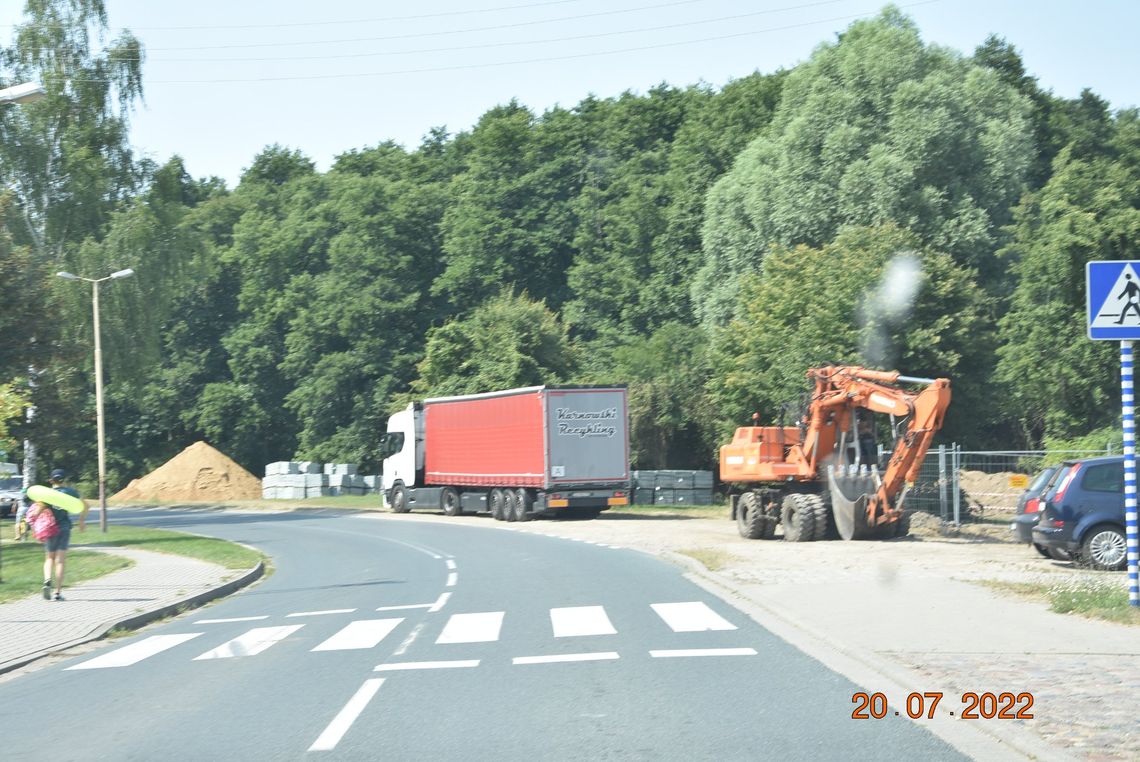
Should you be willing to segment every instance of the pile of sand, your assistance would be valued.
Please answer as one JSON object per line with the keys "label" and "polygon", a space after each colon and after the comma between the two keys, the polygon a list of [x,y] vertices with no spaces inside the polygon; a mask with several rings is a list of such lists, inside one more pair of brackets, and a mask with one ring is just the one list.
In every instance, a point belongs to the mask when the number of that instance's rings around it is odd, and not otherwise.
{"label": "pile of sand", "polygon": [[961,470],[959,477],[959,486],[966,494],[968,500],[986,510],[1005,511],[1014,511],[1019,498],[1024,491],[1024,487],[1014,487],[1009,484],[1012,477],[1025,475],[1011,472],[988,473],[971,470]]}
{"label": "pile of sand", "polygon": [[146,476],[134,480],[125,488],[109,499],[119,501],[217,501],[261,498],[261,484],[259,479],[228,457],[205,442],[198,441]]}

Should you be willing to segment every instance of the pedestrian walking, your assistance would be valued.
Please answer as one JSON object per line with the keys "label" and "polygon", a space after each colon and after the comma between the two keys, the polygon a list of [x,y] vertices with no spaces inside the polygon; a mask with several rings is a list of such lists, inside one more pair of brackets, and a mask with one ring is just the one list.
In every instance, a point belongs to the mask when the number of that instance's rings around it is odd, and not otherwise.
{"label": "pedestrian walking", "polygon": [[[44,577],[42,593],[45,600],[52,600],[54,587],[54,600],[62,601],[63,597],[61,593],[66,565],[66,555],[69,545],[72,526],[71,514],[65,510],[48,505],[42,509],[51,511],[58,526],[59,532],[44,541],[45,557],[43,573]],[[65,494],[80,498],[78,491],[65,483],[68,474],[62,469],[54,469],[51,473],[49,481],[52,488]],[[84,502],[84,509],[79,516],[79,531],[84,532],[88,507]],[[34,521],[31,509],[28,516]]]}

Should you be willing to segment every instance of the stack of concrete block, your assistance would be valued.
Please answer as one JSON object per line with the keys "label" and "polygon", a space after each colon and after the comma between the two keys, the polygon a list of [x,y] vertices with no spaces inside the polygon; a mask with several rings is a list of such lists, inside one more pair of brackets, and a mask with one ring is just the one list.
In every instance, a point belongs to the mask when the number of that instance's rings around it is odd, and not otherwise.
{"label": "stack of concrete block", "polygon": [[634,504],[689,505],[711,505],[713,501],[713,475],[711,471],[686,470],[659,470],[655,471],[633,471]]}
{"label": "stack of concrete block", "polygon": [[308,461],[283,461],[266,464],[262,487],[263,499],[307,499],[338,495],[362,495],[379,493],[381,477],[373,475],[365,476],[357,475],[357,464],[324,464]]}

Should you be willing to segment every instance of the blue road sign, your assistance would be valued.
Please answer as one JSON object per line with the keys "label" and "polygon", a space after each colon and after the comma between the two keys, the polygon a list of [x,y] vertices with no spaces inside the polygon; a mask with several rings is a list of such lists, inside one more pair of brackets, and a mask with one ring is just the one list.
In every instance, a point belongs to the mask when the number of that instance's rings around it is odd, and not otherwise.
{"label": "blue road sign", "polygon": [[1140,340],[1140,261],[1089,261],[1086,267],[1086,281],[1088,337],[1095,340]]}

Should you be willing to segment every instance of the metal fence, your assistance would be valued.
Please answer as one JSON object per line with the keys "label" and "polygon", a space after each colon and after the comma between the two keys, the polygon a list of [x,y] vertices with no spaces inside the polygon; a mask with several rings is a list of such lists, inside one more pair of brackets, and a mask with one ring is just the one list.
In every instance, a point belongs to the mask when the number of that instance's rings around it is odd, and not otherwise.
{"label": "metal fence", "polygon": [[1070,459],[1119,454],[1119,450],[1111,447],[1102,450],[1028,451],[963,451],[956,445],[943,446],[927,453],[915,484],[906,497],[906,507],[940,516],[943,522],[958,524],[990,515],[1014,512],[1020,496],[1034,475],[1046,464]]}

